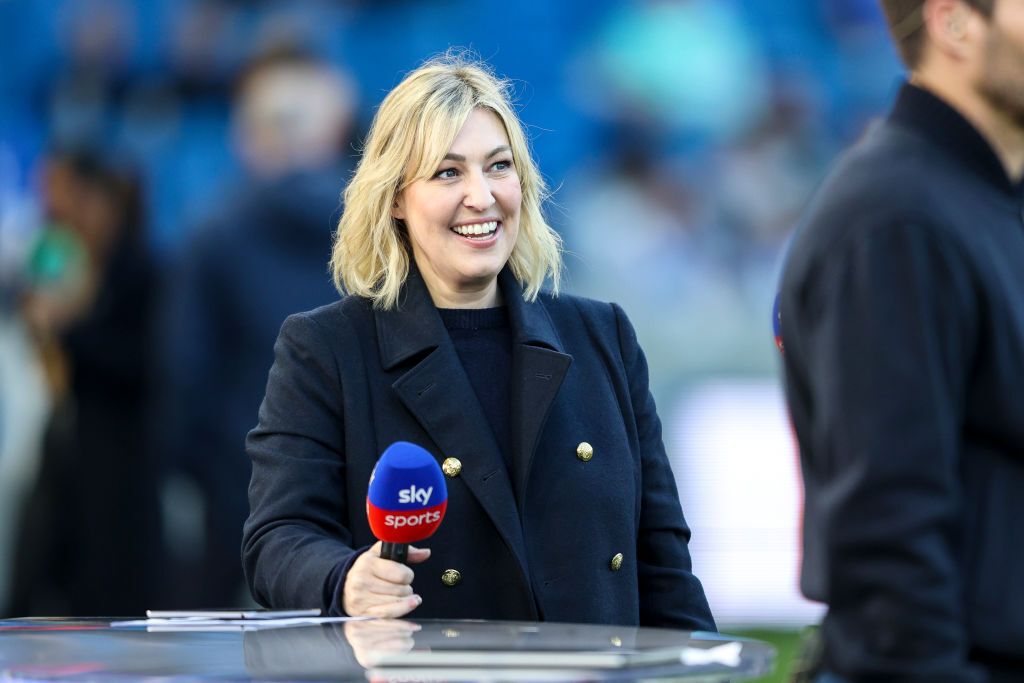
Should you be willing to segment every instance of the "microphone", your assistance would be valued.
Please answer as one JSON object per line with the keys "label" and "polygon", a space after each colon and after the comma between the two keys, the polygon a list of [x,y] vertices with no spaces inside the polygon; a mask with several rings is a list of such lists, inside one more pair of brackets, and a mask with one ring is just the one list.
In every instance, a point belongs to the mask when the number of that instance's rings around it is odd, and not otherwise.
{"label": "microphone", "polygon": [[447,490],[444,476],[434,457],[422,447],[408,442],[398,441],[389,446],[381,456],[371,475],[366,503],[368,520],[373,534],[383,542],[381,557],[404,563],[407,556],[408,544],[426,539],[436,531],[445,513],[447,505]]}
{"label": "microphone", "polygon": [[781,292],[778,292],[774,300],[772,316],[773,327],[775,343],[780,353],[785,355],[784,345],[782,335],[782,321],[780,303]]}

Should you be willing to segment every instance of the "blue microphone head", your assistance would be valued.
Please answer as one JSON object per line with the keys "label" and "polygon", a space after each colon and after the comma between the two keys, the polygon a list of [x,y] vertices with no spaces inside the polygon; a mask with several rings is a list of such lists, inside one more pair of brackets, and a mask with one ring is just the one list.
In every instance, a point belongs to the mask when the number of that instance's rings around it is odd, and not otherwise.
{"label": "blue microphone head", "polygon": [[371,528],[377,538],[390,543],[408,543],[421,540],[431,535],[439,525],[447,506],[447,490],[444,476],[434,457],[426,450],[412,443],[399,441],[393,444],[384,451],[371,476],[367,498],[367,513]]}

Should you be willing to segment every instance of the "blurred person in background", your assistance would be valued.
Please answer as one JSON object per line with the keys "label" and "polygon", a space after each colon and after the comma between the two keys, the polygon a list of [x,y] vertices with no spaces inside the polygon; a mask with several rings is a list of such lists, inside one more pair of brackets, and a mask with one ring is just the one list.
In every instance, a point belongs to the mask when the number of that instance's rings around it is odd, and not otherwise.
{"label": "blurred person in background", "polygon": [[201,503],[201,521],[180,515],[170,518],[178,544],[175,548],[174,587],[161,601],[165,606],[228,606],[248,601],[238,560],[238,547],[247,510],[246,489],[250,468],[244,449],[245,435],[253,426],[271,362],[273,341],[286,315],[332,301],[336,298],[326,266],[340,201],[339,189],[349,174],[345,153],[353,127],[356,94],[346,73],[285,44],[268,50],[247,67],[238,84],[233,115],[233,139],[246,176],[192,234],[169,278],[160,326],[161,401],[155,421],[165,464],[173,480],[190,484],[170,487],[169,509],[183,513],[189,503]]}
{"label": "blurred person in background", "polygon": [[154,288],[153,268],[145,247],[140,189],[133,175],[93,152],[74,151],[51,154],[45,162],[43,190],[48,222],[29,260],[30,273],[21,308],[44,363],[54,407],[45,435],[41,470],[22,517],[9,612],[16,615],[63,614],[140,614],[157,595],[161,537],[155,465],[147,446],[145,420],[150,394],[149,374],[150,318]]}
{"label": "blurred person in background", "polygon": [[[682,378],[715,369],[714,360],[720,359],[720,364],[739,363],[732,339],[741,338],[731,323],[737,302],[733,287],[720,266],[708,204],[698,190],[697,171],[678,159],[666,159],[660,151],[665,138],[634,126],[622,126],[608,144],[607,157],[589,165],[573,180],[573,190],[566,194],[566,239],[573,290],[589,297],[616,301],[627,308],[638,329],[645,330],[645,351],[661,370],[651,380],[655,396],[668,396]],[[679,353],[681,339],[687,340],[686,353]]]}
{"label": "blurred person in background", "polygon": [[[451,53],[415,69],[384,99],[372,124],[360,165],[348,187],[331,263],[337,285],[349,295],[331,305],[289,317],[281,330],[258,423],[246,442],[253,469],[242,559],[256,601],[271,607],[316,606],[331,614],[397,617],[415,610],[422,617],[511,619],[666,626],[702,630],[716,628],[701,585],[690,569],[689,533],[661,438],[661,425],[649,390],[647,364],[628,319],[618,306],[557,294],[562,242],[542,216],[544,185],[510,98],[510,87],[479,63]],[[425,548],[409,548],[409,566],[382,557],[367,520],[367,487],[380,453],[398,439],[420,443],[444,466],[448,492],[446,517]],[[549,276],[555,293],[541,290]]]}
{"label": "blurred person in background", "polygon": [[882,0],[892,33],[910,73],[890,115],[845,155],[820,190],[791,249],[781,286],[780,307],[787,398],[800,447],[806,494],[802,588],[807,596],[826,603],[820,681],[1024,681],[1024,539],[1019,521],[1024,514],[1024,238],[1024,4],[1018,0]]}

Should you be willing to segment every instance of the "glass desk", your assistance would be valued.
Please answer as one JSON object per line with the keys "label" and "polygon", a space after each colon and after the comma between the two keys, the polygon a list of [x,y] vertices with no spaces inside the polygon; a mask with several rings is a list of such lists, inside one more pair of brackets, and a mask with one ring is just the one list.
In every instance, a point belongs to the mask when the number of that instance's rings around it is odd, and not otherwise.
{"label": "glass desk", "polygon": [[372,620],[297,627],[216,632],[187,630],[152,632],[142,627],[110,628],[111,619],[0,619],[0,681],[117,681],[170,680],[437,681],[640,681],[645,680],[742,681],[771,672],[774,650],[765,643],[726,636],[661,629],[549,623],[416,620]]}

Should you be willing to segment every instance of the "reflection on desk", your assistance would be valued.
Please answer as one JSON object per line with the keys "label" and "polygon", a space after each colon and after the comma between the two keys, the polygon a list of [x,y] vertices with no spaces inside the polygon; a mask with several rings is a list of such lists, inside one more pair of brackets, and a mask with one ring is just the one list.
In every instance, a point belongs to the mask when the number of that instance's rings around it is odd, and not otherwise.
{"label": "reflection on desk", "polygon": [[[109,628],[109,619],[69,620],[20,619],[0,621],[0,677],[21,681],[62,679],[127,681],[170,676],[203,679],[261,680],[388,681],[542,680],[546,681],[627,680],[741,681],[770,672],[775,652],[765,643],[711,634],[696,634],[666,629],[542,623],[463,621],[364,621],[234,633],[161,633]],[[708,651],[716,648],[727,657],[690,657],[685,664],[680,656],[688,649]]]}

